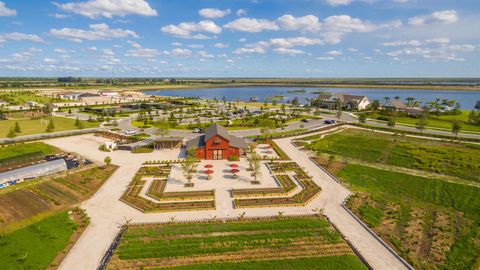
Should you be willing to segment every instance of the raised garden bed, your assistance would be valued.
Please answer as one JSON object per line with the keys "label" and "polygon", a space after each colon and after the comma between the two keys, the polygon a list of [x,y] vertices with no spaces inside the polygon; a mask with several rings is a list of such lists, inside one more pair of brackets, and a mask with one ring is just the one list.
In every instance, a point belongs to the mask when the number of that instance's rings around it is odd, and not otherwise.
{"label": "raised garden bed", "polygon": [[320,193],[321,189],[315,182],[313,182],[311,177],[309,176],[299,167],[295,171],[295,177],[296,179],[302,187],[302,191],[290,197],[284,196],[286,197],[260,198],[246,198],[234,199],[234,204],[236,208],[263,207],[293,206],[303,206],[307,204]]}
{"label": "raised garden bed", "polygon": [[196,200],[213,200],[215,195],[214,190],[197,191],[181,192],[164,192],[167,182],[166,180],[154,180],[151,184],[147,191],[146,195],[155,199],[159,201],[182,201],[191,200],[189,201]]}
{"label": "raised garden bed", "polygon": [[281,187],[271,188],[262,188],[240,189],[232,189],[232,194],[234,198],[243,198],[248,197],[246,198],[259,197],[271,197],[275,196],[279,197],[282,196],[284,197],[289,195],[296,187],[295,183],[293,181],[290,176],[286,175],[277,175],[275,176]]}
{"label": "raised garden bed", "polygon": [[[142,167],[133,178],[131,183],[120,199],[123,202],[142,212],[157,212],[180,211],[215,209],[215,203],[214,199],[197,201],[191,200],[174,202],[162,202],[158,203],[139,196],[140,193],[146,182],[143,178],[145,176],[159,175],[159,173],[164,176],[164,172],[168,170],[167,177],[170,170],[171,166],[152,166],[148,167]],[[155,194],[163,190],[161,180],[158,180],[154,187],[150,186],[149,191],[151,188]],[[184,192],[189,195],[198,195],[194,192]],[[186,196],[181,196],[177,193],[172,195],[177,195],[179,200]],[[176,200],[171,197],[169,200]]]}

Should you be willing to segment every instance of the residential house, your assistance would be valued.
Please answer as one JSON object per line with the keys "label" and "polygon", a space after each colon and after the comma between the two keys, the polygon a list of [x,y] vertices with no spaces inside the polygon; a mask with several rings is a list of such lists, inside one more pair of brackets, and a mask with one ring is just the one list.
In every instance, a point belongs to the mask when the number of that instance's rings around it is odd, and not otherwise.
{"label": "residential house", "polygon": [[353,95],[342,93],[337,93],[333,94],[322,94],[317,97],[313,102],[314,104],[323,108],[336,109],[339,104],[342,109],[351,110],[365,110],[370,103],[370,101],[367,96],[357,95]]}
{"label": "residential house", "polygon": [[401,112],[405,113],[409,115],[420,115],[423,113],[423,109],[417,106],[415,107],[410,107],[405,104],[399,99],[394,99],[385,103],[382,107],[385,110]]}
{"label": "residential house", "polygon": [[199,159],[216,160],[228,159],[232,157],[240,157],[248,147],[247,143],[243,139],[229,134],[229,132],[222,126],[218,124],[213,124],[206,129],[205,134],[187,142],[186,147],[187,151],[194,150],[197,158]]}

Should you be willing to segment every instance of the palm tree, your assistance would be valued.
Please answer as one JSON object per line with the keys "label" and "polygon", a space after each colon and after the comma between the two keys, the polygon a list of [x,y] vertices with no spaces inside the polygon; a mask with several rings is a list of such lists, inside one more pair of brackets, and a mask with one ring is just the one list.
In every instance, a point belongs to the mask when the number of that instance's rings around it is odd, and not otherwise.
{"label": "palm tree", "polygon": [[385,103],[389,103],[388,102],[390,99],[390,97],[386,96],[384,97]]}
{"label": "palm tree", "polygon": [[407,106],[411,107],[413,103],[413,101],[416,99],[413,97],[408,97],[406,98],[407,102]]}
{"label": "palm tree", "polygon": [[256,153],[252,153],[250,156],[250,157],[252,164],[252,171],[251,175],[254,179],[252,182],[252,184],[259,184],[259,182],[257,179],[261,174],[261,170],[260,172],[261,167],[260,158],[258,154]]}

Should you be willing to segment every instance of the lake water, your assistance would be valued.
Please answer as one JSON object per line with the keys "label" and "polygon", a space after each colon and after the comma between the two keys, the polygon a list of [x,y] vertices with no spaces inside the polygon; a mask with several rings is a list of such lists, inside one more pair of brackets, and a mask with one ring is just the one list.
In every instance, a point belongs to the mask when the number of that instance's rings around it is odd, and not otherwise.
{"label": "lake water", "polygon": [[[238,98],[241,101],[249,101],[251,97],[257,97],[259,102],[264,102],[265,100],[274,96],[283,96],[283,99],[277,101],[280,103],[284,103],[298,96],[301,103],[307,103],[307,98],[313,98],[317,96],[314,92],[322,90],[335,93],[340,92],[358,95],[366,95],[371,100],[378,99],[383,105],[385,97],[389,96],[392,100],[395,96],[399,96],[404,102],[406,97],[413,97],[418,101],[423,103],[433,101],[438,98],[443,99],[455,100],[461,104],[461,108],[467,110],[473,109],[477,100],[480,100],[480,92],[469,91],[417,90],[411,89],[407,90],[385,89],[351,88],[322,88],[300,87],[254,86],[256,87],[232,87],[200,89],[170,90],[145,91],[145,94],[152,95],[182,97],[195,97],[214,100],[215,98],[221,101],[224,97],[229,101],[234,101]],[[305,93],[289,93],[289,91],[300,89],[306,89]]]}

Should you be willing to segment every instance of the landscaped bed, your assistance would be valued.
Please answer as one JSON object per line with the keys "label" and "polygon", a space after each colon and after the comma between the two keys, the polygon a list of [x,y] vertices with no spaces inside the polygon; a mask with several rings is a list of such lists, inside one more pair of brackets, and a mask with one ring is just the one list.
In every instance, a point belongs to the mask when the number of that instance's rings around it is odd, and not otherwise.
{"label": "landscaped bed", "polygon": [[366,269],[350,248],[328,222],[321,217],[315,216],[301,217],[246,220],[242,219],[227,221],[220,220],[201,223],[174,223],[139,226],[129,226],[123,235],[120,244],[106,269],[151,268],[159,269],[177,267],[181,269],[234,269],[313,269],[319,269],[313,264],[325,262],[325,266],[337,266],[341,269]]}
{"label": "landscaped bed", "polygon": [[232,189],[232,194],[234,198],[241,198],[248,197],[246,198],[261,197],[269,197],[273,196],[278,197],[284,197],[289,195],[297,187],[289,175],[276,175],[275,177],[280,185],[280,187],[270,188],[262,188],[240,189]]}
{"label": "landscaped bed", "polygon": [[[313,182],[312,178],[305,173],[298,165],[295,166],[289,163],[275,163],[271,164],[276,168],[282,168],[282,164],[289,170],[293,170],[295,173],[294,177],[298,182],[302,188],[300,192],[292,196],[276,197],[257,198],[259,193],[262,194],[261,191],[253,196],[248,198],[234,198],[234,204],[236,208],[263,207],[293,206],[303,206],[309,203],[313,198],[319,194],[321,190],[319,186]],[[283,170],[280,172],[284,172]]]}
{"label": "landscaped bed", "polygon": [[[177,211],[203,210],[208,209],[215,209],[215,203],[213,193],[213,191],[208,191],[176,192],[168,195],[168,198],[164,196],[163,190],[165,189],[166,179],[170,173],[171,165],[167,164],[163,164],[159,166],[145,166],[140,168],[127,189],[120,199],[123,202],[142,212],[154,212]],[[158,203],[140,196],[140,193],[146,183],[143,177],[157,177],[164,178],[164,180],[154,180],[146,194],[160,201],[167,200],[170,202],[158,202]],[[203,200],[198,200],[199,196]],[[204,196],[206,194],[209,196]]]}

